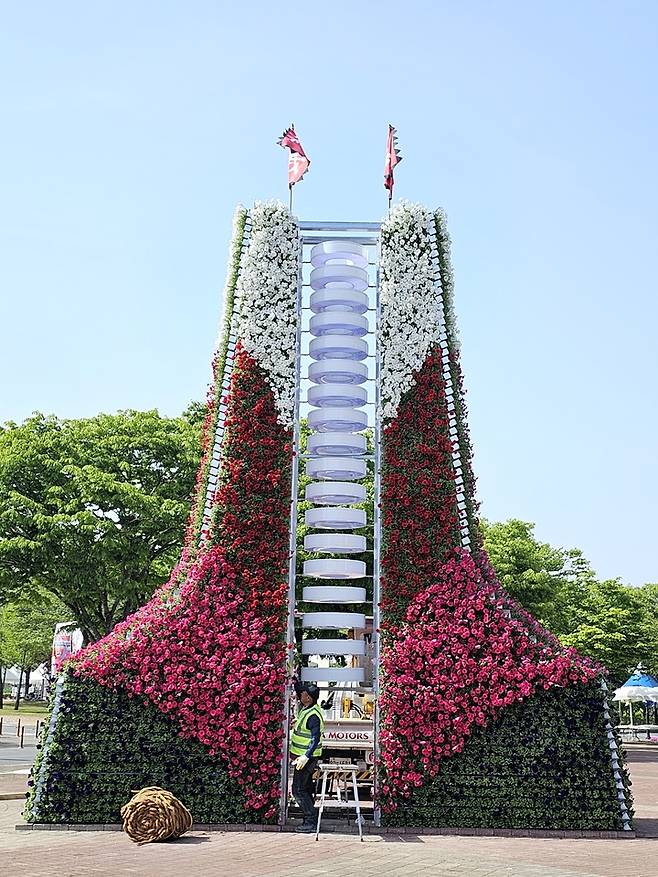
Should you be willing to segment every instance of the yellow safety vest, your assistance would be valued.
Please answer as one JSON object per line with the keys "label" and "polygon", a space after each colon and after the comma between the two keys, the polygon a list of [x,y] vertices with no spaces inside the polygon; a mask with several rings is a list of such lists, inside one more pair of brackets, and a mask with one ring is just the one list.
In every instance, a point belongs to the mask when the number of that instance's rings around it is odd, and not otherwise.
{"label": "yellow safety vest", "polygon": [[311,757],[318,757],[322,755],[322,736],[325,724],[322,712],[319,705],[315,704],[309,707],[305,707],[300,710],[293,728],[290,743],[290,754],[296,757],[305,754],[311,741],[311,732],[307,729],[306,725],[308,718],[312,715],[317,715],[320,721],[320,740],[313,752]]}

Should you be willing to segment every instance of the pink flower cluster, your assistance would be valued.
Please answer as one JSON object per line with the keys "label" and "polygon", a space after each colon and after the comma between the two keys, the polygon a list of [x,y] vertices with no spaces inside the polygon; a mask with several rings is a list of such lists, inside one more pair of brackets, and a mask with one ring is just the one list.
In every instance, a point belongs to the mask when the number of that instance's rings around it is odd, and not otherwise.
{"label": "pink flower cluster", "polygon": [[285,644],[280,637],[273,643],[267,620],[250,609],[236,581],[236,570],[224,560],[220,548],[212,548],[192,567],[173,607],[155,599],[128,619],[75,663],[75,673],[93,678],[102,685],[124,688],[133,695],[146,697],[161,711],[180,724],[182,737],[196,738],[207,746],[212,755],[222,755],[229,773],[243,789],[246,805],[268,818],[275,813],[278,800],[281,755]]}
{"label": "pink flower cluster", "polygon": [[430,585],[409,604],[401,631],[384,653],[382,667],[385,681],[381,701],[382,721],[380,739],[382,773],[381,799],[384,810],[391,812],[419,786],[439,772],[442,760],[460,753],[473,729],[487,725],[504,709],[542,689],[586,682],[598,674],[598,668],[580,658],[574,650],[541,642],[529,633],[526,623],[506,610],[502,590],[484,577],[470,554],[457,549],[452,557],[437,568]]}
{"label": "pink flower cluster", "polygon": [[[220,483],[215,496],[216,525],[212,537],[223,544],[211,544],[185,572],[185,557],[164,587],[144,606],[103,639],[88,648],[74,661],[74,672],[148,700],[179,725],[181,736],[200,740],[213,755],[220,755],[230,775],[242,789],[246,806],[267,820],[275,815],[279,798],[283,732],[282,723],[285,685],[288,527],[291,461],[290,433],[278,424],[273,396],[261,368],[238,344],[227,414],[228,435]],[[184,572],[179,590],[175,586],[180,571]]]}
{"label": "pink flower cluster", "polygon": [[386,632],[394,636],[409,601],[427,586],[433,571],[453,545],[459,544],[458,514],[445,383],[442,376],[441,350],[435,346],[416,375],[414,387],[402,398],[396,418],[384,430],[381,500],[384,547],[381,562],[381,578],[382,598],[380,603]]}

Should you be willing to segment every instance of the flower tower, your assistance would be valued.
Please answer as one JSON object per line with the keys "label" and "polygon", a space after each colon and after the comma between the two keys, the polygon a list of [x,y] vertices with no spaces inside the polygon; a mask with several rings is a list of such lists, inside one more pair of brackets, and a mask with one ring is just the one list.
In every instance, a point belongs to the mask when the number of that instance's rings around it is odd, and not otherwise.
{"label": "flower tower", "polygon": [[55,687],[52,710],[32,776],[25,817],[33,823],[111,823],[136,787],[160,784],[181,799],[200,823],[285,823],[288,809],[288,741],[292,675],[340,693],[346,686],[366,693],[373,728],[374,766],[373,819],[382,826],[603,830],[630,830],[632,813],[627,775],[609,718],[603,670],[566,648],[503,592],[481,546],[453,305],[453,283],[445,215],[416,205],[400,204],[383,223],[300,223],[280,204],[259,204],[236,213],[220,334],[203,436],[203,455],[183,554],[168,582],[149,603],[72,661]]}

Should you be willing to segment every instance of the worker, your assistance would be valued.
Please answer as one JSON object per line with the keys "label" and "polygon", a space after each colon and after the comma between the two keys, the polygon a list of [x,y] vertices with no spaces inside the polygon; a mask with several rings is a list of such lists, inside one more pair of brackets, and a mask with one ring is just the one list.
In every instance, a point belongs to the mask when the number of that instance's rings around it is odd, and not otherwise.
{"label": "worker", "polygon": [[322,752],[322,735],[324,728],[324,720],[322,712],[317,702],[320,694],[318,687],[313,684],[304,684],[296,682],[295,688],[300,701],[300,706],[292,732],[290,744],[290,754],[293,759],[292,763],[294,767],[292,793],[297,803],[303,812],[303,824],[296,828],[296,832],[309,833],[315,832],[316,816],[314,804],[315,794],[314,773]]}

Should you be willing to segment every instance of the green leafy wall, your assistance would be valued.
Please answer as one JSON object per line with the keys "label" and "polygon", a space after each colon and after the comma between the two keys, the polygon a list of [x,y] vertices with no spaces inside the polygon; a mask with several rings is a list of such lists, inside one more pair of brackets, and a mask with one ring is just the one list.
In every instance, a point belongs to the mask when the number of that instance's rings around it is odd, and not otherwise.
{"label": "green leafy wall", "polygon": [[[256,818],[245,809],[239,788],[229,778],[219,758],[210,756],[203,744],[179,737],[177,726],[150,704],[127,695],[124,691],[105,688],[93,681],[67,675],[54,734],[48,750],[48,761],[41,804],[35,808],[35,785],[30,788],[25,814],[27,820],[48,823],[121,823],[120,809],[132,796],[132,791],[151,785],[164,787],[178,797],[192,813],[195,821],[203,823],[230,823],[251,821]],[[38,776],[43,749],[37,759],[33,776]]]}
{"label": "green leafy wall", "polygon": [[[549,689],[503,711],[498,719],[485,728],[475,731],[461,753],[444,761],[437,776],[415,791],[399,810],[385,817],[386,825],[582,830],[623,830],[606,739],[601,693],[596,682],[586,686]],[[622,770],[626,790],[630,784],[626,771]]]}

